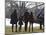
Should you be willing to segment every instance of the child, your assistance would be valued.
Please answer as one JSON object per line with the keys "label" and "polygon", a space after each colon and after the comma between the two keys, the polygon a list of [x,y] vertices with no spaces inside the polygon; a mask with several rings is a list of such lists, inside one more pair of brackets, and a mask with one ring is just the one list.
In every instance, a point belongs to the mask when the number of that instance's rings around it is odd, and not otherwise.
{"label": "child", "polygon": [[22,19],[22,17],[19,17],[19,25],[20,25],[19,30],[21,33],[21,28],[23,24]]}

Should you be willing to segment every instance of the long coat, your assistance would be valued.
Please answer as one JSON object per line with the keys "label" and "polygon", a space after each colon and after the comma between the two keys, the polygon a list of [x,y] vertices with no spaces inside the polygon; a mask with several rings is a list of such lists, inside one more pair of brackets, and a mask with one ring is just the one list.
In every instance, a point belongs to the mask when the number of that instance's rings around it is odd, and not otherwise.
{"label": "long coat", "polygon": [[28,18],[29,14],[30,13],[26,12],[24,14],[24,20],[26,24],[28,22]]}
{"label": "long coat", "polygon": [[17,20],[17,15],[16,10],[12,13],[11,18],[11,19],[10,23],[13,24],[17,24],[18,18]]}

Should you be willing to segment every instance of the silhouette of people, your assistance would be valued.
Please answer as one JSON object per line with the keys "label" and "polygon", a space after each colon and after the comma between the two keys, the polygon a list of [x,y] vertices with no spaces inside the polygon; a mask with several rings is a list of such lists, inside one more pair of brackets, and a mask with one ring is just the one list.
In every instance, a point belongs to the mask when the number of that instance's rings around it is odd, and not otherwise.
{"label": "silhouette of people", "polygon": [[39,20],[40,22],[40,29],[42,29],[42,21],[42,17],[39,17],[41,20]]}
{"label": "silhouette of people", "polygon": [[[43,13],[43,14],[41,14],[39,18],[40,18],[40,29],[42,29],[42,24],[43,26],[43,27],[44,28],[44,8],[40,11]],[[44,30],[45,29],[43,29],[43,31],[44,33]]]}
{"label": "silhouette of people", "polygon": [[30,27],[32,23],[32,32],[33,30],[33,13],[31,11],[31,14],[29,16],[29,23],[30,21],[29,28],[29,33],[30,31]]}
{"label": "silhouette of people", "polygon": [[17,23],[18,19],[17,18],[17,14],[16,9],[11,15],[11,19],[10,23],[12,24],[12,33],[14,29],[13,30],[14,26],[15,23],[16,27],[16,29],[15,27],[17,33]]}
{"label": "silhouette of people", "polygon": [[20,25],[19,30],[21,33],[21,28],[23,24],[22,20],[22,16],[20,16],[19,19],[19,25]]}
{"label": "silhouette of people", "polygon": [[44,28],[44,7],[40,12],[38,16],[37,17],[40,24],[40,29],[42,29],[42,24]]}
{"label": "silhouette of people", "polygon": [[27,12],[25,12],[24,15],[25,27],[25,31],[27,31],[28,19],[29,13]]}

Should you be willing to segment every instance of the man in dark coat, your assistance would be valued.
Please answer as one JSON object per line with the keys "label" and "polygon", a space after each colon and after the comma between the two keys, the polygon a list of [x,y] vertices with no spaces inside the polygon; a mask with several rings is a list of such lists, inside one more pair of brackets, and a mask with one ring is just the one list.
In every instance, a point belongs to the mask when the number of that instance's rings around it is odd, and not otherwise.
{"label": "man in dark coat", "polygon": [[31,14],[29,16],[29,23],[30,21],[29,28],[29,33],[30,31],[30,27],[32,23],[32,32],[33,30],[33,13],[31,11]]}
{"label": "man in dark coat", "polygon": [[29,13],[27,12],[25,12],[24,15],[25,27],[25,31],[27,31],[27,29],[28,19]]}
{"label": "man in dark coat", "polygon": [[[38,15],[37,18],[40,24],[40,29],[42,29],[42,24],[43,26],[44,29],[44,12],[44,8],[43,8]],[[44,31],[45,30],[43,29],[43,33]]]}
{"label": "man in dark coat", "polygon": [[21,33],[21,28],[23,24],[22,19],[23,19],[20,15],[19,20],[19,25],[20,25],[19,30]]}
{"label": "man in dark coat", "polygon": [[42,29],[42,24],[44,27],[44,17],[39,16],[39,19],[38,20],[40,24],[40,29]]}
{"label": "man in dark coat", "polygon": [[17,23],[18,19],[17,18],[17,14],[16,9],[11,15],[11,19],[10,23],[12,24],[12,33],[13,31],[14,24],[16,25],[16,29],[15,27],[17,33]]}

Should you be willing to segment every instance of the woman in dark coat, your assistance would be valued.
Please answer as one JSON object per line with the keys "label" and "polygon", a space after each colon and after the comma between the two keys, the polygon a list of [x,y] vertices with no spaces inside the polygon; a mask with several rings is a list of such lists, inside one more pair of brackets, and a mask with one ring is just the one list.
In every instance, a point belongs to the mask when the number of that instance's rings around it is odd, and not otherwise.
{"label": "woman in dark coat", "polygon": [[25,12],[24,15],[25,27],[25,31],[27,31],[27,29],[28,19],[29,13],[27,12]]}
{"label": "woman in dark coat", "polygon": [[24,18],[20,17],[19,18],[19,22],[20,28],[19,26],[19,31],[21,31],[21,28],[23,24],[22,19]]}
{"label": "woman in dark coat", "polygon": [[17,14],[16,9],[11,15],[11,22],[10,22],[12,25],[12,33],[13,31],[14,23],[16,26],[16,33],[17,31],[17,23],[18,19],[17,18]]}
{"label": "woman in dark coat", "polygon": [[29,28],[29,33],[30,31],[30,27],[32,23],[32,32],[33,30],[33,13],[31,11],[31,14],[29,16],[29,23],[30,21]]}

